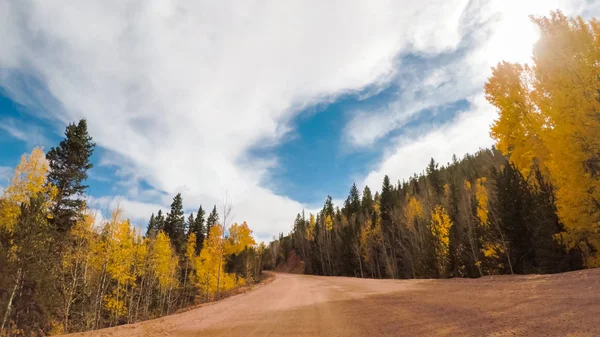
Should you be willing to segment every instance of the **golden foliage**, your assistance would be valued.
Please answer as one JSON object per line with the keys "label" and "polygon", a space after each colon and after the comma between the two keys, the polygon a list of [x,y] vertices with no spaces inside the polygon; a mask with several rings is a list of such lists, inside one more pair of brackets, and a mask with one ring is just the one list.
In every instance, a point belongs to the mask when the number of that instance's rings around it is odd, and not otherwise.
{"label": "golden foliage", "polygon": [[16,168],[11,184],[7,187],[2,196],[0,204],[0,227],[10,232],[12,231],[20,214],[20,206],[23,204],[28,205],[32,199],[41,196],[45,198],[46,203],[45,208],[48,209],[52,200],[56,195],[56,188],[47,182],[47,174],[49,169],[49,165],[41,148],[35,148],[29,156],[23,155],[20,162]]}
{"label": "golden foliage", "polygon": [[314,238],[315,224],[316,224],[314,215],[311,212],[309,219],[309,224],[306,228],[306,232],[305,235],[307,240],[313,240]]}
{"label": "golden foliage", "polygon": [[196,244],[197,235],[193,232],[189,234],[186,245],[185,253],[186,263],[189,263],[194,260],[195,256]]}
{"label": "golden foliage", "polygon": [[373,259],[375,254],[374,249],[383,243],[383,238],[381,230],[381,226],[379,222],[373,227],[371,223],[371,220],[367,219],[365,225],[361,229],[361,231],[359,239],[359,243],[361,254],[365,261],[369,261]]}
{"label": "golden foliage", "polygon": [[485,87],[487,99],[499,110],[499,116],[492,128],[492,137],[497,141],[497,147],[510,157],[524,175],[528,176],[532,164],[537,164],[556,188],[556,203],[559,216],[567,229],[566,242],[572,246],[578,245],[586,255],[588,267],[600,266],[600,257],[592,255],[586,244],[592,245],[594,251],[600,251],[600,208],[597,203],[600,198],[600,164],[598,159],[600,152],[600,118],[596,117],[600,109],[600,95],[598,91],[600,74],[600,24],[595,20],[586,23],[582,18],[569,19],[559,12],[553,12],[550,17],[532,18],[542,33],[534,49],[533,65],[529,67],[505,62],[498,64]]}
{"label": "golden foliage", "polygon": [[200,289],[207,299],[212,299],[218,292],[225,292],[244,284],[246,280],[231,273],[226,273],[224,269],[226,255],[239,254],[247,248],[256,245],[256,243],[248,226],[245,222],[242,225],[234,224],[229,228],[229,237],[224,237],[223,228],[221,225],[215,225],[211,227],[210,232],[199,255],[194,260],[194,274],[192,277],[194,282]]}
{"label": "golden foliage", "polygon": [[485,188],[486,178],[484,177],[476,180],[475,187],[475,195],[477,203],[477,216],[478,218],[484,226],[488,224],[488,212],[489,214],[488,205],[488,193],[486,187]]}
{"label": "golden foliage", "polygon": [[177,274],[178,258],[171,244],[168,236],[163,231],[159,231],[155,240],[151,257],[151,267],[155,276],[157,277],[161,292],[165,292],[170,289],[175,287],[178,285]]}
{"label": "golden foliage", "polygon": [[324,221],[324,224],[327,231],[331,231],[333,228],[333,221],[330,215],[327,215]]}
{"label": "golden foliage", "polygon": [[438,266],[438,270],[442,276],[444,274],[449,254],[449,250],[450,236],[449,238],[450,229],[453,224],[445,209],[441,205],[436,205],[431,215],[430,229],[432,234],[435,239],[435,250]]}
{"label": "golden foliage", "polygon": [[238,254],[248,247],[256,245],[256,242],[252,236],[252,232],[245,221],[240,226],[236,223],[230,226],[229,231],[229,236],[225,243],[225,254],[227,255]]}
{"label": "golden foliage", "polygon": [[407,224],[410,229],[414,229],[414,221],[418,219],[422,219],[423,217],[423,209],[421,204],[413,195],[409,200],[406,211]]}

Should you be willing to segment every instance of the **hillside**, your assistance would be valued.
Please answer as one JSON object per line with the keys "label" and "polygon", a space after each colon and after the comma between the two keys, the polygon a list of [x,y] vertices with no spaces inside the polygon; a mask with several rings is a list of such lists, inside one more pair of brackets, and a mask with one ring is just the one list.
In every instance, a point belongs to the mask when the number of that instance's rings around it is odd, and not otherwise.
{"label": "hillside", "polygon": [[288,258],[284,261],[280,262],[275,269],[275,271],[279,272],[297,274],[304,274],[305,270],[305,265],[304,261],[302,261],[301,257],[296,254],[295,250],[293,250],[288,254]]}

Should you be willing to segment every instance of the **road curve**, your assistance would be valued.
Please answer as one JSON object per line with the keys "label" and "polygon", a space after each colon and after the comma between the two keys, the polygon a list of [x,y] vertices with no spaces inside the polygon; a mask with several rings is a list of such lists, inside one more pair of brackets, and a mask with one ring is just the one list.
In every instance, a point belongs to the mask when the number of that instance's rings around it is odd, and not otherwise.
{"label": "road curve", "polygon": [[213,304],[182,313],[144,322],[74,335],[87,337],[190,336],[449,336],[600,336],[600,269],[551,275],[485,277],[480,279],[427,280],[378,280],[336,277],[323,277],[287,274],[277,274],[274,281],[242,295],[235,296]]}

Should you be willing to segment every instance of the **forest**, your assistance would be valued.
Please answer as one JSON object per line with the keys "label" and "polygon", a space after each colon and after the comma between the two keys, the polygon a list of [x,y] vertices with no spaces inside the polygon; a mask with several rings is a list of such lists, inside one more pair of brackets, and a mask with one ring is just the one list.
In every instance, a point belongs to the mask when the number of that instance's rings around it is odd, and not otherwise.
{"label": "forest", "polygon": [[67,126],[62,142],[45,153],[41,147],[23,155],[0,199],[0,336],[26,336],[49,335],[91,330],[144,320],[170,314],[201,303],[217,300],[259,281],[262,269],[273,269],[293,252],[302,258],[307,274],[399,279],[467,277],[506,274],[554,273],[600,266],[600,72],[600,21],[568,18],[558,11],[547,17],[531,17],[540,29],[540,38],[533,50],[531,64],[500,62],[493,68],[484,88],[487,100],[499,113],[489,132],[496,146],[441,164],[432,159],[422,172],[403,180],[392,181],[387,175],[378,187],[352,185],[344,204],[336,206],[328,195],[321,210],[312,215],[302,211],[295,217],[290,234],[281,234],[269,244],[257,244],[247,223],[231,223],[230,206],[225,202],[219,215],[216,204],[208,214],[202,206],[186,215],[181,194],[174,195],[170,209],[148,215],[149,221],[144,232],[132,224],[118,206],[107,219],[100,221],[86,203],[88,173],[93,167],[91,160],[95,147],[85,119]]}
{"label": "forest", "polygon": [[224,297],[245,285],[259,281],[264,245],[257,245],[247,224],[229,224],[227,218],[231,205],[224,204],[221,223],[216,205],[206,219],[202,206],[185,218],[181,194],[176,194],[166,215],[161,210],[151,215],[146,233],[142,233],[125,218],[121,209],[115,209],[109,219],[97,225],[94,214],[86,205],[85,199],[87,172],[94,166],[89,162],[95,146],[87,130],[87,122],[83,120],[67,126],[64,140],[45,154],[42,149],[36,148],[29,154],[23,155],[11,182],[0,199],[0,336],[50,335],[88,330],[134,322],[173,313],[180,309]]}
{"label": "forest", "polygon": [[600,21],[567,18],[560,12],[554,12],[548,17],[531,17],[540,30],[540,38],[534,47],[531,65],[501,62],[494,67],[485,87],[486,98],[499,114],[489,132],[497,145],[442,165],[432,159],[423,172],[405,180],[393,182],[386,175],[380,188],[374,192],[367,186],[361,191],[353,184],[343,206],[334,206],[330,195],[316,214],[297,214],[290,235],[281,235],[267,247],[273,254],[266,266],[271,268],[283,261],[292,250],[305,261],[305,273],[376,278],[426,278],[475,277],[498,274],[554,273],[600,266],[600,104]]}

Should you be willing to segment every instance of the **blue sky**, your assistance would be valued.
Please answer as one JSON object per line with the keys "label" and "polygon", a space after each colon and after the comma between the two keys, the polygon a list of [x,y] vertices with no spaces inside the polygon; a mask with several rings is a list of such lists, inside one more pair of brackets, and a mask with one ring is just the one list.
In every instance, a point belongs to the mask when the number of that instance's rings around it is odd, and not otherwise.
{"label": "blue sky", "polygon": [[288,230],[297,211],[317,211],[328,194],[341,203],[353,182],[377,190],[385,173],[397,181],[423,170],[431,156],[441,163],[492,144],[487,131],[496,114],[483,97],[483,86],[492,66],[501,60],[528,62],[537,33],[526,17],[530,14],[548,14],[551,9],[561,9],[568,15],[582,15],[587,18],[600,14],[600,4],[590,0],[471,1],[465,0],[395,1],[363,1],[339,7],[332,2],[290,4],[276,1],[212,6],[201,2],[180,0],[167,2],[111,1],[96,3],[3,2],[0,6],[0,137],[0,186],[5,186],[20,155],[39,145],[47,149],[59,143],[66,124],[84,117],[98,146],[92,160],[95,166],[90,172],[88,205],[104,217],[119,204],[136,225],[143,227],[151,212],[167,207],[175,193],[182,193],[186,210],[222,204],[225,195],[234,203],[233,221],[247,220],[260,240]]}

